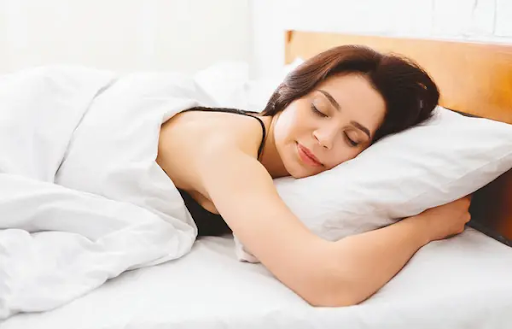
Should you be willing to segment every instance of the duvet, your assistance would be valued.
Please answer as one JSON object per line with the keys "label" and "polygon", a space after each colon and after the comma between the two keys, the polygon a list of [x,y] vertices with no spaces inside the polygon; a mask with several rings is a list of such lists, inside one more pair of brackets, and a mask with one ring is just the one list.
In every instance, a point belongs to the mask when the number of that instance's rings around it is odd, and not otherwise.
{"label": "duvet", "polygon": [[70,66],[50,66],[29,69],[0,77],[0,320],[20,312],[46,311],[62,305],[85,294],[125,271],[157,264],[179,258],[189,252],[196,238],[197,229],[173,183],[155,162],[161,124],[178,112],[189,107],[208,104],[211,100],[191,79],[174,73],[138,73],[121,75],[96,69]]}

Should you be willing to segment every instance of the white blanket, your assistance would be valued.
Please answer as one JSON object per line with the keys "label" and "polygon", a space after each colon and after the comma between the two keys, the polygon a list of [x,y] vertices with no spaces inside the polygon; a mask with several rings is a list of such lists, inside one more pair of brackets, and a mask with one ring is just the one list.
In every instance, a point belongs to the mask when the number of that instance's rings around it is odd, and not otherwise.
{"label": "white blanket", "polygon": [[163,73],[142,73],[119,76],[109,72],[77,67],[57,66],[31,69],[0,77],[0,320],[19,312],[47,311],[64,304],[88,292],[124,271],[151,265],[178,258],[189,252],[198,230],[173,183],[155,162],[161,124],[183,109],[211,102],[193,81],[177,74]]}

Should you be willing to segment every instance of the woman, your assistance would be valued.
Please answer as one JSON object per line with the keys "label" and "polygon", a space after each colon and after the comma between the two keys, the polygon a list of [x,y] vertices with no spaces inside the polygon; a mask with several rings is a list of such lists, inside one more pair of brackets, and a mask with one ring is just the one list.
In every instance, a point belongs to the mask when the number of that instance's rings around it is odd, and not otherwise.
{"label": "woman", "polygon": [[424,244],[462,232],[469,219],[469,199],[465,198],[406,219],[388,227],[332,242],[323,240],[309,231],[287,207],[276,192],[272,179],[289,175],[298,178],[315,175],[353,158],[382,137],[409,128],[429,118],[439,99],[439,93],[435,84],[424,71],[411,61],[390,55],[384,55],[364,47],[341,46],[317,55],[290,73],[274,93],[261,114],[225,109],[194,108],[178,114],[163,125],[160,137],[158,163],[179,189],[199,229],[199,235],[217,235],[233,232],[250,251],[282,282],[312,305],[319,306],[353,305],[366,299],[387,283]]}

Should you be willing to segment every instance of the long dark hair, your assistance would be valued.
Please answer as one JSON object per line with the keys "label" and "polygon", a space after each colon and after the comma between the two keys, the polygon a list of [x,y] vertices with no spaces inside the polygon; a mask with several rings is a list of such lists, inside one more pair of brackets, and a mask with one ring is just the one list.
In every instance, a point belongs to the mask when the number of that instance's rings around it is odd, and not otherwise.
{"label": "long dark hair", "polygon": [[375,141],[389,134],[397,133],[422,122],[430,117],[439,100],[439,91],[436,85],[429,75],[416,63],[410,59],[394,54],[383,54],[365,46],[349,45],[344,45],[327,50],[306,61],[288,75],[274,92],[262,113],[264,115],[274,115],[285,109],[291,102],[309,93],[320,83],[333,75],[353,73],[363,75],[383,97],[386,105],[386,113],[382,124],[377,131],[374,138]]}

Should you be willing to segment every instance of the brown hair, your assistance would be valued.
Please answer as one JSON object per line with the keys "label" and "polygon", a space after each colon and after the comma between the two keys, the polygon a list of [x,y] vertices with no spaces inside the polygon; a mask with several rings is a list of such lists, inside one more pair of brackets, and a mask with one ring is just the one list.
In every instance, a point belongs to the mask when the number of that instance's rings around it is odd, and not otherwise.
{"label": "brown hair", "polygon": [[282,111],[293,101],[311,92],[319,83],[336,74],[344,74],[353,73],[363,75],[382,96],[386,105],[386,112],[383,123],[375,134],[374,142],[387,135],[399,132],[424,121],[430,117],[439,100],[439,92],[437,86],[425,71],[417,64],[411,60],[395,54],[383,54],[367,47],[354,45],[346,45],[333,48],[317,55],[303,63],[296,69],[288,74],[286,78],[273,93],[262,114],[267,115],[274,115]]}

